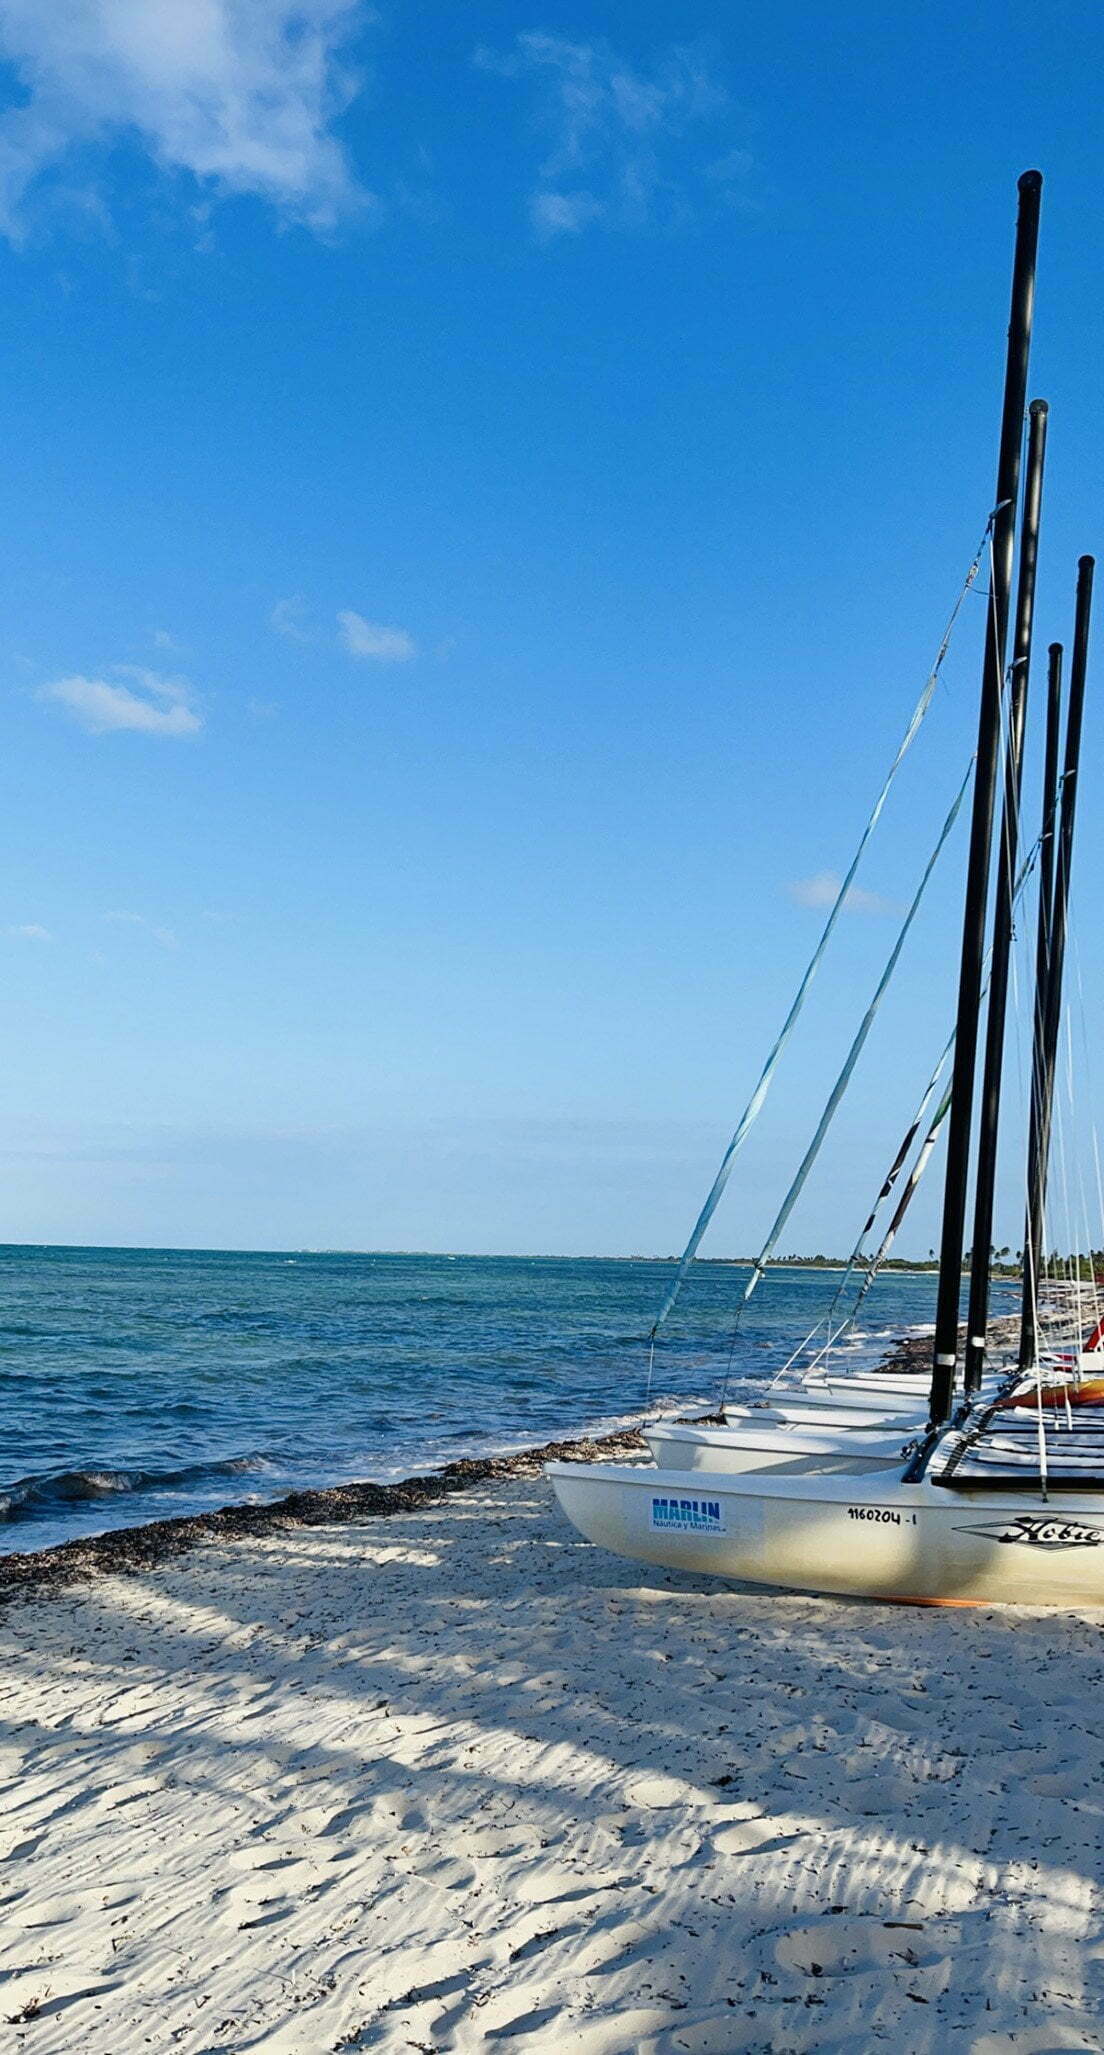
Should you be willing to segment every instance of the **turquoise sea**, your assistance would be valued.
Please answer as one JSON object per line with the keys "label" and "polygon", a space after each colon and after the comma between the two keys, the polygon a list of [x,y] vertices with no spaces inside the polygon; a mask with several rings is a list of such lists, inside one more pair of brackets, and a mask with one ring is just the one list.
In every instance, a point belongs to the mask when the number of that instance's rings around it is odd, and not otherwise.
{"label": "turquoise sea", "polygon": [[[644,1340],[673,1267],[664,1262],[392,1255],[208,1253],[0,1247],[0,1550],[29,1550],[106,1528],[356,1478],[395,1479],[451,1460],[565,1437],[642,1414],[647,1362]],[[733,1265],[697,1264],[656,1359],[655,1396],[709,1403],[729,1352],[744,1272]],[[796,1269],[770,1273],[745,1315],[732,1362],[737,1386],[764,1382],[824,1310],[837,1282],[830,1272]],[[934,1279],[893,1273],[878,1280],[851,1361],[878,1357],[889,1340],[933,1317]]]}

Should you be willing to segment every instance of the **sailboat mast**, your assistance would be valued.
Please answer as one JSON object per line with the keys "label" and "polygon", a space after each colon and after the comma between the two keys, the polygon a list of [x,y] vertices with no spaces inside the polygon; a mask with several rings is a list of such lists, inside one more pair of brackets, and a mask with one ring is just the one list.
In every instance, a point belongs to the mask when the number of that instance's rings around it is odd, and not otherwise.
{"label": "sailboat mast", "polygon": [[1050,958],[1050,928],[1053,911],[1055,842],[1057,825],[1063,646],[1052,642],[1048,654],[1048,694],[1044,762],[1042,826],[1040,836],[1038,906],[1032,1048],[1027,1186],[1028,1197],[1022,1249],[1022,1307],[1019,1358],[1021,1370],[1034,1364],[1037,1349],[1036,1298],[1043,1221],[1036,1211],[1039,1108],[1046,1012],[1046,992]]}
{"label": "sailboat mast", "polygon": [[971,833],[964,916],[930,1404],[932,1424],[947,1420],[952,1410],[957,1359],[959,1305],[991,847],[999,755],[1004,666],[1018,490],[1023,416],[1026,401],[1042,179],[1034,169],[1021,175],[992,541],[992,593],[987,619]]}
{"label": "sailboat mast", "polygon": [[[1075,622],[1058,831],[1039,1077],[1037,1122],[1033,1119],[1032,1149],[1029,1169],[1028,1222],[1023,1271],[1024,1302],[1021,1323],[1020,1362],[1033,1368],[1037,1346],[1036,1317],[1051,1132],[1054,1081],[1060,1024],[1070,876],[1095,559],[1088,556],[1079,559]],[[1025,1360],[1025,1342],[1029,1338],[1032,1352]]]}
{"label": "sailboat mast", "polygon": [[1005,770],[983,1074],[980,1105],[970,1287],[966,1334],[964,1381],[967,1392],[981,1388],[989,1308],[990,1254],[994,1211],[996,1158],[1013,924],[1013,906],[1022,778],[1023,742],[1029,679],[1043,476],[1048,412],[1045,400],[1031,403],[1009,697]]}

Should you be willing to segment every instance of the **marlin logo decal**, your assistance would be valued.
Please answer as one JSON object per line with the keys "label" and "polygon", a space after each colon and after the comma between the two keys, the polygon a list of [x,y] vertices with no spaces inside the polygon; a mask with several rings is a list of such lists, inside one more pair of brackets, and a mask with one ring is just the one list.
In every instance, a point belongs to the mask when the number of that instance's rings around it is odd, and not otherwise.
{"label": "marlin logo decal", "polygon": [[1090,1520],[1073,1520],[1040,1515],[1019,1514],[1007,1521],[994,1521],[960,1530],[1009,1544],[1019,1544],[1054,1550],[1100,1546],[1104,1541],[1104,1525]]}
{"label": "marlin logo decal", "polygon": [[651,1528],[656,1531],[724,1534],[725,1530],[724,1516],[720,1502],[714,1499],[673,1495],[651,1498]]}

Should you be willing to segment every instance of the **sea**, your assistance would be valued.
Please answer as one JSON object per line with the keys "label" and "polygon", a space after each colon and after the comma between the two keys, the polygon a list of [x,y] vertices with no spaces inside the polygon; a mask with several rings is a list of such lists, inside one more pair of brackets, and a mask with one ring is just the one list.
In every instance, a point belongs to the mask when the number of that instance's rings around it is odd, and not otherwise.
{"label": "sea", "polygon": [[[107,1529],[354,1479],[388,1481],[433,1470],[459,1457],[504,1452],[639,1420],[649,1401],[647,1336],[674,1269],[662,1261],[293,1252],[257,1254],[12,1246],[0,1249],[0,1552],[31,1551]],[[733,1395],[759,1391],[829,1308],[839,1275],[816,1267],[771,1270],[737,1324],[745,1267],[698,1261],[656,1350],[650,1403],[711,1407],[728,1367]],[[932,1321],[935,1286],[931,1273],[886,1272],[870,1293],[844,1359],[852,1367],[878,1360],[893,1340]]]}

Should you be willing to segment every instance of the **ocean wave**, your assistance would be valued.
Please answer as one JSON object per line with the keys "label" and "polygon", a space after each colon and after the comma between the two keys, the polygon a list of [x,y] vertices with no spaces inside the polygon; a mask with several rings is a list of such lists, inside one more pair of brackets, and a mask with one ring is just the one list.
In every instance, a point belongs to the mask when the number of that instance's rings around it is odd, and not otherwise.
{"label": "ocean wave", "polygon": [[0,1522],[31,1518],[67,1505],[130,1494],[200,1485],[213,1480],[267,1472],[273,1467],[269,1458],[259,1452],[247,1455],[163,1470],[135,1468],[88,1467],[24,1477],[0,1487]]}

